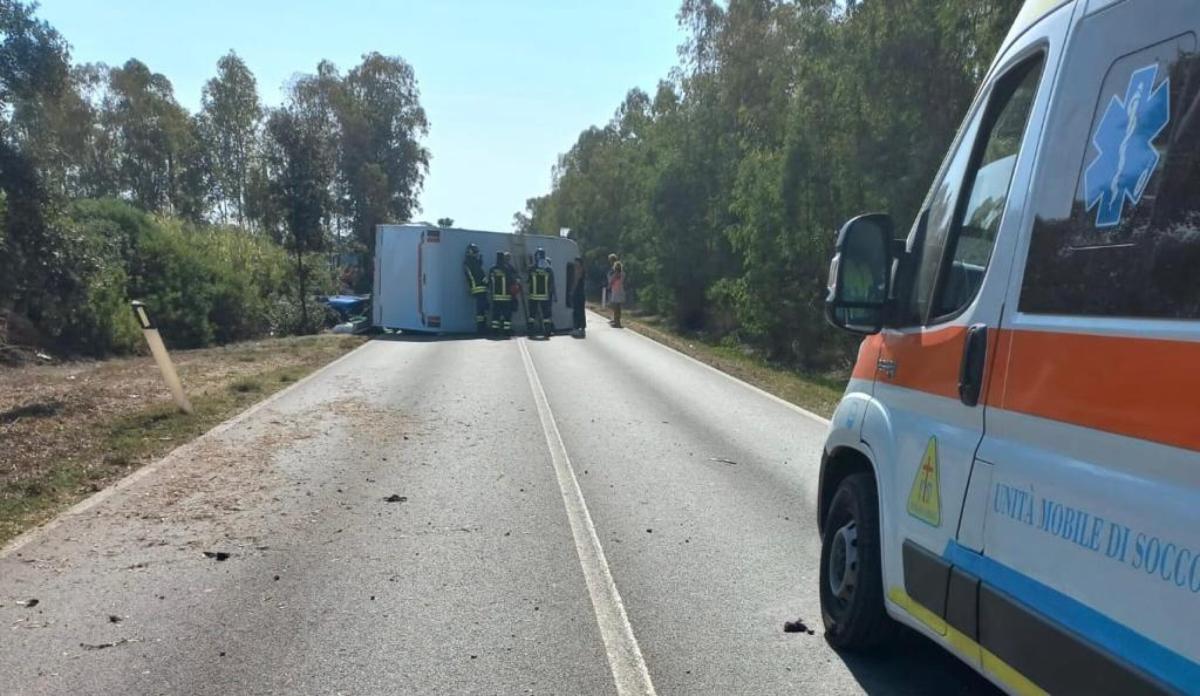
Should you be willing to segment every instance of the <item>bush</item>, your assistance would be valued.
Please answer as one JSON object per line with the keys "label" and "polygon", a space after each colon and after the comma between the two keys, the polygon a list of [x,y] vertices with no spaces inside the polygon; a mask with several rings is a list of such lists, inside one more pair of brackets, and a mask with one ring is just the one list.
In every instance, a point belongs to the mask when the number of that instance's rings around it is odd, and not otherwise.
{"label": "bush", "polygon": [[52,280],[47,292],[26,294],[23,310],[27,312],[38,328],[54,345],[65,352],[97,356],[134,350],[140,341],[140,334],[125,297],[127,278],[121,256],[122,239],[120,228],[105,224],[96,225],[86,216],[78,216],[73,208],[54,217],[48,225],[47,241],[52,250],[46,255],[47,277]]}
{"label": "bush", "polygon": [[[270,239],[233,227],[199,226],[176,219],[150,215],[120,200],[76,200],[53,219],[50,230],[55,250],[51,257],[55,291],[25,298],[25,306],[38,328],[63,352],[98,356],[139,350],[143,342],[128,303],[134,298],[147,303],[167,344],[180,349],[248,339],[264,335],[318,331],[325,318],[322,306],[311,305],[309,326],[300,327],[293,266],[284,250]],[[333,288],[330,274],[318,270],[310,281],[314,293]],[[313,270],[323,268],[318,256],[309,261]]]}

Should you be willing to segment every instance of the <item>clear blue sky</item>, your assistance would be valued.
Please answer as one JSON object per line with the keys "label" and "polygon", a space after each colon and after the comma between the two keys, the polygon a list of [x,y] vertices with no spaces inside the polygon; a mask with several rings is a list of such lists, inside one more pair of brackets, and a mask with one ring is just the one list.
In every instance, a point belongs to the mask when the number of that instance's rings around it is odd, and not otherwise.
{"label": "clear blue sky", "polygon": [[628,89],[637,85],[650,92],[676,62],[676,48],[683,36],[675,20],[677,0],[335,0],[43,0],[39,13],[71,42],[73,61],[117,65],[134,56],[172,80],[179,103],[195,111],[204,82],[214,74],[217,58],[233,48],[255,73],[264,103],[279,104],[282,85],[297,73],[312,72],[320,58],[330,59],[345,72],[368,51],[401,56],[414,66],[431,126],[426,143],[433,155],[417,219],[454,218],[457,226],[507,231],[526,198],[548,191],[551,166],[585,127],[608,120]]}

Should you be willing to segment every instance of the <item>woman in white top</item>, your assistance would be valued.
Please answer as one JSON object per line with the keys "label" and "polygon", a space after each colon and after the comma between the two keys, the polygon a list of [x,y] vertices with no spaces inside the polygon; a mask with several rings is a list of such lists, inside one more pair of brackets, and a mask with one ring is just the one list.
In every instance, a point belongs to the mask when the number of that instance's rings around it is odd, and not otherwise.
{"label": "woman in white top", "polygon": [[618,260],[614,263],[609,275],[609,302],[613,309],[613,318],[611,325],[616,328],[622,328],[621,320],[622,304],[626,301],[625,280],[626,280],[622,262]]}

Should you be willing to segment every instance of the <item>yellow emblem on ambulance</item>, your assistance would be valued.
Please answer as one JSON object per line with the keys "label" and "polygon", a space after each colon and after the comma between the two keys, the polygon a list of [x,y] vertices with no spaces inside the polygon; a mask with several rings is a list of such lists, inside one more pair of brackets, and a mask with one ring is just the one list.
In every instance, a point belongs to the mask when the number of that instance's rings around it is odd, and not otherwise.
{"label": "yellow emblem on ambulance", "polygon": [[920,465],[916,473],[908,499],[907,510],[909,514],[933,526],[940,526],[941,519],[940,510],[940,486],[936,437],[930,437]]}

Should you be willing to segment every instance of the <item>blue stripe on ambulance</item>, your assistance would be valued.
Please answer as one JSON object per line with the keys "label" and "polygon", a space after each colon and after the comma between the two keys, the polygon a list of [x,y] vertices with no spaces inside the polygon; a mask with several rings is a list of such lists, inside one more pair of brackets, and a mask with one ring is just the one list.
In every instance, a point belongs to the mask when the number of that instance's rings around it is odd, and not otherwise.
{"label": "blue stripe on ambulance", "polygon": [[987,557],[959,545],[951,539],[943,555],[951,564],[979,577],[982,581],[1024,603],[1037,612],[1113,654],[1122,657],[1153,676],[1185,692],[1193,690],[1200,681],[1200,665],[1060,592]]}

